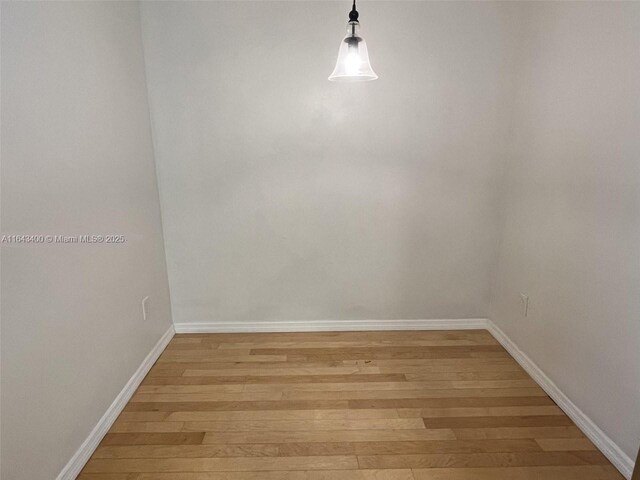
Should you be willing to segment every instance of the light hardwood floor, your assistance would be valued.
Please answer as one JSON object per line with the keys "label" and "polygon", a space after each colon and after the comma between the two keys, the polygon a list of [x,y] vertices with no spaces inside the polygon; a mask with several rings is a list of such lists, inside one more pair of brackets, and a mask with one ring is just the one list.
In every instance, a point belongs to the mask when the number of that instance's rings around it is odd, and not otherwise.
{"label": "light hardwood floor", "polygon": [[176,335],[78,477],[83,480],[464,480],[470,479],[547,480],[599,480],[623,478],[599,451],[486,331],[461,331],[288,333],[258,334],[198,334]]}

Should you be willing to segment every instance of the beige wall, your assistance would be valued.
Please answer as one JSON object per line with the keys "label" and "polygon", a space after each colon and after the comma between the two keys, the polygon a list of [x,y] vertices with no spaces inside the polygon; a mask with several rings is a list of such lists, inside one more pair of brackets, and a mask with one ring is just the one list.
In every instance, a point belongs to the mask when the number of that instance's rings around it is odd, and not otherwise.
{"label": "beige wall", "polygon": [[[77,245],[2,246],[1,432],[2,442],[1,477],[7,480],[50,480],[55,478],[171,323],[159,207],[149,122],[138,9],[136,3],[53,3],[2,2],[1,108],[2,162],[2,233],[83,234],[124,234],[128,241],[122,245]],[[149,295],[149,317],[142,321],[141,298]]]}
{"label": "beige wall", "polygon": [[[505,218],[496,285],[490,317],[539,365],[561,390],[633,459],[640,443],[640,30],[640,3],[540,3],[521,5],[524,22],[518,55],[520,61],[511,149],[505,181]],[[528,317],[520,314],[520,291],[531,296]]]}
{"label": "beige wall", "polygon": [[158,167],[174,322],[231,322],[279,320],[457,318],[486,316],[489,300],[489,279],[498,243],[498,196],[503,146],[510,118],[512,38],[516,30],[511,5],[492,3],[367,2],[360,7],[362,28],[379,80],[368,84],[337,84],[328,81],[346,25],[348,3],[314,2],[144,2],[141,6],[150,101]]}

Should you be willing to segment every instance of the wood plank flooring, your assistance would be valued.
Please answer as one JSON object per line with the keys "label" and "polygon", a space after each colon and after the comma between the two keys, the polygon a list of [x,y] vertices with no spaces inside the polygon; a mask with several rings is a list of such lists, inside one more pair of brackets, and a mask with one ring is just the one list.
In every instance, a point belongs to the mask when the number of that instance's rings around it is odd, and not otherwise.
{"label": "wood plank flooring", "polygon": [[262,334],[176,334],[81,473],[80,480],[530,480],[606,480],[623,478],[586,437],[486,331],[463,331],[284,333]]}

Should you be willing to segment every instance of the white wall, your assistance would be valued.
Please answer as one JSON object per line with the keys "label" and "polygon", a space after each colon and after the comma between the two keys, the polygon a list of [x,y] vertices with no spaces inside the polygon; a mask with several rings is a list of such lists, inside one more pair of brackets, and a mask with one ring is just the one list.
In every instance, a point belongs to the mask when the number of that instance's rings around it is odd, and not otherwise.
{"label": "white wall", "polygon": [[347,85],[328,82],[346,25],[349,3],[314,2],[145,2],[141,5],[149,92],[158,166],[174,322],[190,322],[346,319],[460,318],[486,316],[489,300],[489,279],[498,243],[498,189],[511,94],[511,53],[515,28],[511,5],[487,3],[369,2],[360,6],[362,28],[379,81],[367,84]]}
{"label": "white wall", "polygon": [[[567,395],[632,457],[640,441],[639,209],[640,205],[640,3],[560,3],[366,2],[360,7],[363,30],[379,80],[371,84],[343,85],[328,83],[347,15],[342,2],[142,3],[142,33],[135,3],[2,3],[2,233],[123,233],[128,243],[118,246],[2,246],[2,476],[13,480],[54,478],[171,321],[141,44],[143,37],[175,320],[181,322],[394,318],[490,317],[538,364]],[[529,317],[521,318],[519,292],[531,295]],[[151,318],[142,322],[139,301],[149,294]],[[497,263],[493,296],[489,286]]]}
{"label": "white wall", "polygon": [[[511,151],[505,182],[505,219],[496,287],[490,317],[546,372],[553,381],[633,459],[640,444],[640,26],[640,3],[539,3],[522,5],[525,22],[518,56],[520,60]],[[525,319],[520,312],[520,292],[530,294],[529,314]]]}
{"label": "white wall", "polygon": [[[128,241],[123,245],[62,245],[2,246],[2,402],[1,423],[3,480],[49,480],[56,477],[171,322],[158,199],[148,113],[138,8],[134,2],[58,3],[2,2],[2,105],[2,233],[83,234],[124,234]],[[149,319],[142,321],[140,300],[149,294]]]}

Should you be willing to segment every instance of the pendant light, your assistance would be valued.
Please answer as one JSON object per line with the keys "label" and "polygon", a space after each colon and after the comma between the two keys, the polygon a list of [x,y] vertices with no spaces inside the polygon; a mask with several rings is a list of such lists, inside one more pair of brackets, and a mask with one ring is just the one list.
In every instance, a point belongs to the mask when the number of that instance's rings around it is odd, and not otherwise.
{"label": "pendant light", "polygon": [[337,62],[334,71],[328,78],[330,81],[345,82],[352,82],[376,80],[378,77],[371,67],[365,40],[359,36],[359,28],[358,13],[356,9],[356,2],[353,0],[353,7],[349,14],[349,21],[347,27],[347,34],[340,45]]}

